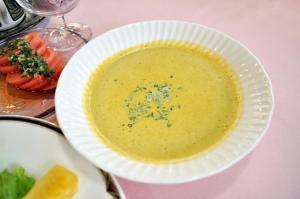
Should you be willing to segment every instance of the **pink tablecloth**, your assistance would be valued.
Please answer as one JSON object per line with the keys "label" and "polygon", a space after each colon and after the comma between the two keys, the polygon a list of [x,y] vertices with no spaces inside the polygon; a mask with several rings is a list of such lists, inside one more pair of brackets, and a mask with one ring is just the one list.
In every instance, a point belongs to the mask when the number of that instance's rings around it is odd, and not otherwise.
{"label": "pink tablecloth", "polygon": [[209,26],[225,32],[243,43],[260,58],[272,80],[275,94],[275,110],[272,123],[265,137],[252,154],[233,167],[222,173],[206,179],[179,185],[158,185],[142,184],[118,178],[121,185],[129,199],[148,199],[152,198],[167,199],[245,199],[300,199],[300,0],[295,0],[169,0],[82,0],[77,8],[67,15],[67,21],[88,23],[92,28],[95,37],[112,28],[133,22],[157,19],[170,19],[191,21]]}

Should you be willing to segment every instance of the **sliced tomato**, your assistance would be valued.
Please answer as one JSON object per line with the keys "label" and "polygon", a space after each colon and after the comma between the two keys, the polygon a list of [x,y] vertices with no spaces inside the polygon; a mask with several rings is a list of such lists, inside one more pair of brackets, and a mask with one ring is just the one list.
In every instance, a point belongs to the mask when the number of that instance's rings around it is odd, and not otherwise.
{"label": "sliced tomato", "polygon": [[57,54],[53,62],[49,67],[49,69],[53,70],[54,72],[54,74],[52,76],[53,79],[57,80],[59,77],[64,67],[64,63],[59,55]]}
{"label": "sliced tomato", "polygon": [[42,57],[47,63],[49,66],[52,64],[55,59],[56,54],[54,50],[50,48],[47,48]]}
{"label": "sliced tomato", "polygon": [[5,65],[9,64],[9,57],[7,54],[3,56],[0,56],[0,65]]}
{"label": "sliced tomato", "polygon": [[52,77],[53,79],[58,80],[64,68],[64,66],[62,63],[61,65],[57,65],[57,67]]}
{"label": "sliced tomato", "polygon": [[16,65],[4,65],[0,66],[0,73],[6,73],[4,74],[10,73],[14,73],[18,72],[18,64],[14,64]]}
{"label": "sliced tomato", "polygon": [[[9,55],[7,54],[3,56],[0,56],[0,66],[3,65],[9,65],[10,63],[9,59]],[[21,51],[19,49],[15,49],[13,50],[16,55],[19,55]]]}
{"label": "sliced tomato", "polygon": [[39,47],[40,47],[42,43],[44,43],[42,39],[38,36],[38,37],[33,38],[30,42],[30,48],[35,49],[33,50],[37,51]]}
{"label": "sliced tomato", "polygon": [[47,91],[55,89],[57,86],[57,81],[51,81],[50,84],[42,88],[42,90]]}
{"label": "sliced tomato", "polygon": [[64,63],[60,55],[56,53],[53,49],[49,48],[48,47],[42,57],[47,62],[49,69],[53,70],[54,72],[52,78],[57,80],[59,77],[64,67]]}
{"label": "sliced tomato", "polygon": [[49,85],[50,85],[50,80],[46,79],[45,79],[38,84],[36,84],[36,85],[29,88],[28,89],[28,90],[33,91],[41,90],[43,88]]}
{"label": "sliced tomato", "polygon": [[61,62],[58,56],[55,56],[54,60],[52,61],[51,65],[48,65],[48,67],[49,69],[54,71],[55,72],[57,65]]}
{"label": "sliced tomato", "polygon": [[29,41],[30,41],[35,38],[38,37],[40,37],[40,34],[37,32],[32,32],[24,36],[24,39],[28,40]]}
{"label": "sliced tomato", "polygon": [[46,51],[47,47],[46,43],[43,41],[42,42],[38,48],[36,52],[37,52],[38,55],[43,56],[43,55]]}
{"label": "sliced tomato", "polygon": [[18,86],[19,88],[27,90],[30,90],[30,88],[37,87],[35,86],[42,84],[40,83],[44,83],[45,80],[47,80],[44,76],[38,75],[40,76],[37,76],[32,79],[24,84]]}
{"label": "sliced tomato", "polygon": [[48,69],[55,70],[58,64],[62,63],[62,59],[60,58],[61,57],[57,55],[59,54],[55,54],[55,56],[51,64],[47,66],[50,68]]}
{"label": "sliced tomato", "polygon": [[9,74],[6,76],[6,82],[13,85],[20,85],[25,83],[31,80],[33,78],[31,77],[24,76],[19,72],[15,73]]}

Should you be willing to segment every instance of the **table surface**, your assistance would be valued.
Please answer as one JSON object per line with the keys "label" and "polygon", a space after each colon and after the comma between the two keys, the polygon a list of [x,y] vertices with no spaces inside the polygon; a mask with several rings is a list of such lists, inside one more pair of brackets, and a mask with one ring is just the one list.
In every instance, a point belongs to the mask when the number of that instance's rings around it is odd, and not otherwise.
{"label": "table surface", "polygon": [[152,198],[167,199],[179,199],[183,198],[194,199],[234,199],[238,198],[247,199],[300,199],[300,193],[300,108],[300,0],[294,0],[177,0],[111,0],[107,1],[101,0],[82,0],[74,10],[66,15],[67,21],[86,23],[92,28],[95,37],[115,27],[139,21],[160,19],[183,20],[203,24],[225,32],[243,43],[261,60],[271,78],[275,95],[275,110],[270,128],[262,141],[250,155],[234,166],[220,174],[201,180],[189,183],[176,185],[155,185],[138,183],[119,178],[118,179],[128,199],[148,199]]}

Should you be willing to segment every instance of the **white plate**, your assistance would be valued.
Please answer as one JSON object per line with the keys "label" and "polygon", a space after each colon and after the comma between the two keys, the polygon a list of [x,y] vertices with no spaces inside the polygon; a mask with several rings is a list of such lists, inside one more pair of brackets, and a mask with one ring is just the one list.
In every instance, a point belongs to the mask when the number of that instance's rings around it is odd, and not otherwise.
{"label": "white plate", "polygon": [[6,168],[13,168],[16,166],[23,166],[29,174],[31,174],[37,179],[41,178],[53,165],[58,164],[62,165],[76,173],[79,178],[79,187],[74,199],[84,199],[82,198],[96,199],[100,198],[107,199],[111,199],[114,197],[109,193],[107,192],[106,179],[101,172],[75,151],[61,134],[59,134],[58,129],[44,122],[23,117],[13,119],[9,117],[5,119],[0,117],[0,171]]}
{"label": "white plate", "polygon": [[[176,21],[151,21],[132,24],[115,29],[97,37],[82,48],[72,57],[60,77],[56,93],[55,102],[58,121],[66,137],[77,150],[97,166],[116,175],[137,181],[155,183],[176,183],[190,181],[206,177],[222,171],[243,158],[256,146],[266,132],[270,122],[273,110],[273,95],[270,81],[260,61],[246,48],[237,41],[226,35],[210,28],[198,24]],[[165,164],[153,165],[131,160],[111,150],[96,137],[89,126],[83,107],[83,97],[84,89],[91,74],[102,61],[114,54],[129,47],[156,40],[172,40],[191,43],[203,46],[215,52],[224,57],[229,61],[240,78],[244,101],[243,106],[243,112],[237,125],[225,141],[212,150],[191,160],[173,164]]]}

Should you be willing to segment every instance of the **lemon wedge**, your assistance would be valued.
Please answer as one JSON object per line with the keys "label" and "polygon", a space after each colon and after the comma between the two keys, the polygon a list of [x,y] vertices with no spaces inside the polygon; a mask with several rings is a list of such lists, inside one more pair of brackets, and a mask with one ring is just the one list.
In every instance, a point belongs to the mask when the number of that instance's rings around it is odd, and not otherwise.
{"label": "lemon wedge", "polygon": [[71,199],[77,191],[78,183],[78,177],[71,171],[59,165],[56,165],[50,169],[34,186],[31,190],[23,199]]}

